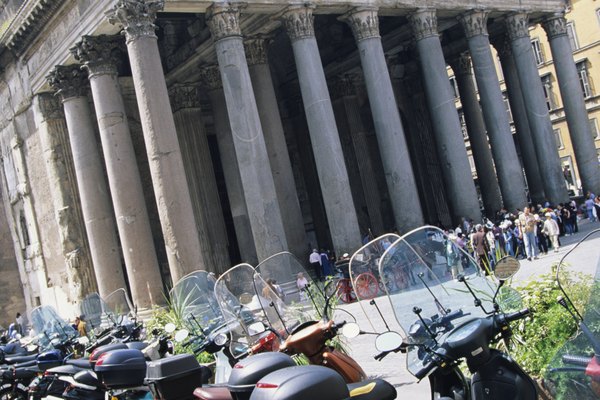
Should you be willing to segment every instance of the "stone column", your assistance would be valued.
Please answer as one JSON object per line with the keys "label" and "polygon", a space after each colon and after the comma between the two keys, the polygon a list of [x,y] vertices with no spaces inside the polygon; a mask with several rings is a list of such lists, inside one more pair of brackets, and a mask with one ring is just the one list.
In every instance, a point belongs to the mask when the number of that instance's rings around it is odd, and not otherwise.
{"label": "stone column", "polygon": [[120,36],[84,36],[82,40],[71,50],[77,60],[83,63],[88,72],[97,117],[111,195],[120,239],[133,301],[140,309],[148,309],[154,304],[163,303],[161,276],[157,260],[139,173],[131,138],[123,100],[118,82],[116,62],[112,55],[122,45]]}
{"label": "stone column", "polygon": [[218,65],[201,68],[200,73],[202,82],[207,89],[212,108],[214,132],[217,140],[229,203],[232,215],[234,227],[242,261],[256,266],[258,261],[247,209],[238,162],[236,156],[233,137],[227,111],[227,107]]}
{"label": "stone column", "polygon": [[60,96],[63,104],[75,171],[81,202],[81,206],[97,283],[100,296],[104,298],[114,291],[121,288],[127,288],[122,266],[121,255],[116,232],[117,228],[110,200],[110,195],[105,178],[96,140],[92,116],[87,96],[89,85],[87,74],[77,64],[72,66],[58,66],[53,69],[48,77],[50,83]]}
{"label": "stone column", "polygon": [[465,32],[477,82],[483,115],[491,145],[497,175],[505,208],[512,210],[524,207],[527,203],[524,179],[520,163],[514,161],[518,158],[510,126],[509,118],[503,98],[488,37],[487,26],[488,12],[476,10],[459,16]]}
{"label": "stone column", "polygon": [[282,16],[284,26],[291,40],[313,151],[317,168],[334,249],[337,254],[353,251],[360,244],[361,236],[340,141],[322,64],[314,31],[312,10],[311,6],[292,6],[286,10]]}
{"label": "stone column", "polygon": [[495,46],[500,58],[502,68],[510,106],[517,136],[522,154],[523,165],[525,172],[529,194],[531,201],[537,204],[543,204],[546,198],[545,194],[537,156],[532,137],[520,82],[515,63],[512,54],[510,43],[504,35],[497,42]]}
{"label": "stone column", "polygon": [[584,192],[600,193],[600,168],[597,153],[592,135],[587,111],[575,63],[573,57],[573,53],[567,33],[566,22],[564,15],[560,14],[546,20],[543,25],[549,40],[558,81],[570,135],[574,150],[578,170]]}
{"label": "stone column", "polygon": [[535,62],[529,34],[528,16],[524,13],[516,13],[506,17],[506,26],[514,59],[521,84],[523,96],[526,108],[533,140],[540,165],[543,166],[540,170],[547,200],[554,204],[568,201],[568,195],[558,153],[557,146],[544,95],[542,84]]}
{"label": "stone column", "polygon": [[210,260],[204,268],[216,272],[225,272],[231,265],[228,252],[228,239],[211,158],[209,146],[204,127],[204,122],[201,117],[199,86],[195,84],[175,84],[169,90],[175,123],[181,148],[183,161],[191,197],[204,260]]}
{"label": "stone column", "polygon": [[374,170],[374,164],[369,151],[369,145],[367,136],[367,132],[360,114],[360,107],[355,85],[356,76],[345,76],[334,81],[330,91],[334,99],[339,98],[333,102],[334,110],[340,110],[339,115],[345,119],[344,123],[338,123],[341,132],[347,128],[352,144],[352,149],[355,156],[362,187],[361,195],[364,197],[370,224],[369,226],[374,234],[377,235],[384,233],[384,223],[382,213],[382,202]]}
{"label": "stone column", "polygon": [[214,3],[208,11],[207,20],[215,45],[232,133],[236,157],[240,173],[243,190],[258,259],[262,260],[276,253],[287,249],[287,243],[272,173],[270,167],[268,154],[246,59],[241,31],[239,25],[239,11],[236,7],[227,5],[223,6]]}
{"label": "stone column", "polygon": [[71,302],[82,301],[88,294],[98,291],[83,227],[83,222],[77,206],[78,198],[75,185],[69,148],[67,129],[61,104],[51,93],[41,93],[34,98],[34,110],[36,122],[39,128],[39,136],[46,167],[47,176],[49,180],[50,195],[53,203],[61,248],[65,263],[68,286],[65,290],[68,298]]}
{"label": "stone column", "polygon": [[263,38],[253,38],[244,42],[250,75],[269,157],[270,164],[280,209],[286,220],[284,226],[287,241],[290,251],[302,260],[305,256],[308,244],[306,237],[303,218],[298,198],[291,164],[272,79],[267,59],[267,52],[268,40]]}
{"label": "stone column", "polygon": [[354,34],[359,52],[380,152],[382,158],[385,176],[395,218],[396,226],[400,232],[406,232],[423,225],[424,220],[405,135],[394,95],[379,33],[377,10],[372,8],[357,8],[342,17],[350,26]]}
{"label": "stone column", "polygon": [[140,115],[143,133],[162,230],[172,279],[174,283],[189,272],[207,268],[208,264],[203,256],[203,252],[209,252],[211,249],[202,249],[194,219],[192,206],[180,149],[158,48],[154,22],[157,12],[163,8],[164,0],[119,0],[114,8],[107,13],[111,23],[123,26]]}
{"label": "stone column", "polygon": [[477,96],[476,89],[473,79],[471,64],[471,59],[467,53],[463,53],[458,57],[450,61],[455,75],[460,95],[461,102],[466,124],[472,153],[477,173],[479,185],[483,202],[485,213],[489,218],[493,218],[495,214],[502,206],[502,200],[492,156],[486,133],[486,126]]}
{"label": "stone column", "polygon": [[460,122],[454,101],[454,97],[447,74],[445,62],[437,29],[437,19],[435,10],[423,9],[411,14],[409,18],[416,41],[416,46],[432,121],[431,121],[435,136],[450,205],[453,222],[458,223],[461,217],[471,218],[477,222],[481,219],[480,207],[462,134]]}

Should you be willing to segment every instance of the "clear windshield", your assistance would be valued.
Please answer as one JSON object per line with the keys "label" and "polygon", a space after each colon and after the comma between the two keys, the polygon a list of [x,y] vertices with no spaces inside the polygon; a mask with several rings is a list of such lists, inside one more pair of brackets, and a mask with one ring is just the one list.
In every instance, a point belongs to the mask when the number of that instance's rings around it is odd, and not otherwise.
{"label": "clear windshield", "polygon": [[[284,305],[277,295],[269,290],[262,290],[266,284],[258,285],[255,281],[261,279],[250,264],[238,264],[222,274],[216,282],[214,293],[225,322],[229,326],[230,338],[230,351],[236,357],[245,354],[250,346],[254,344],[263,334],[262,330],[255,329],[255,323],[261,322],[268,326],[268,320],[265,314],[274,310],[283,309]],[[275,302],[276,307],[269,307],[270,302]]]}
{"label": "clear windshield", "polygon": [[180,279],[170,291],[170,297],[171,305],[179,320],[185,324],[186,329],[197,334],[209,335],[213,331],[223,325],[224,321],[217,301],[214,294],[214,290],[216,281],[214,275],[204,271],[195,271]]}
{"label": "clear windshield", "polygon": [[[564,329],[572,335],[559,349],[545,372],[545,380],[556,398],[564,398],[568,395],[580,399],[600,399],[600,313],[600,228],[587,234],[578,243],[571,245],[563,243],[563,248],[566,252],[560,260],[556,272],[557,281],[562,292],[563,306],[568,306],[575,316],[569,316],[565,310],[565,324]],[[563,242],[567,242],[568,238],[562,238]]]}
{"label": "clear windshield", "polygon": [[61,341],[77,336],[77,333],[73,327],[60,317],[54,308],[50,306],[41,306],[32,310],[31,317],[32,328],[38,338],[39,345],[43,348],[48,348],[53,340],[58,339]]}
{"label": "clear windshield", "polygon": [[[386,282],[389,286],[388,290],[392,291],[397,287],[405,287],[404,275],[396,271],[390,271],[387,267],[383,274],[397,273],[393,276],[389,276],[384,280],[380,275],[378,267],[382,256],[389,247],[401,237],[395,234],[387,234],[377,238],[366,244],[354,253],[350,259],[349,268],[353,293],[358,301],[367,321],[371,325],[368,328],[375,332],[383,332],[389,328],[389,322],[385,317],[392,315],[391,305],[385,295],[386,293],[382,282]],[[382,319],[379,314],[370,301],[374,298],[384,296],[383,298],[376,300],[378,306],[384,316]],[[343,290],[350,290],[342,285],[338,285],[338,295],[343,297]]]}
{"label": "clear windshield", "polygon": [[112,322],[121,323],[126,322],[133,313],[133,307],[125,289],[121,288],[116,290],[108,295],[104,299],[104,313]]}
{"label": "clear windshield", "polygon": [[[481,301],[483,308],[488,311],[493,311],[492,301],[496,287],[495,283],[483,275],[473,259],[459,247],[455,237],[447,237],[443,231],[435,227],[425,226],[403,236],[389,247],[381,258],[379,264],[379,276],[392,304],[394,314],[405,335],[408,343],[407,364],[408,370],[413,374],[424,366],[422,361],[426,353],[422,349],[430,344],[431,336],[440,336],[452,328],[449,324],[439,324],[440,318],[451,313],[459,312],[459,316],[451,321],[454,327],[473,318],[486,316],[482,308],[475,306],[474,297],[469,291],[467,284]],[[466,282],[460,282],[452,277],[464,276]]]}
{"label": "clear windshield", "polygon": [[104,301],[103,301],[98,293],[91,293],[82,302],[80,306],[81,314],[83,314],[87,323],[86,326],[89,332],[97,333],[101,329],[108,326],[106,317],[103,313],[109,308]]}
{"label": "clear windshield", "polygon": [[295,256],[288,252],[281,252],[270,257],[260,263],[255,269],[258,274],[254,274],[255,292],[262,294],[262,297],[274,300],[263,311],[269,325],[284,337],[291,332],[301,323],[321,318],[325,301],[321,289],[311,278],[300,261]]}

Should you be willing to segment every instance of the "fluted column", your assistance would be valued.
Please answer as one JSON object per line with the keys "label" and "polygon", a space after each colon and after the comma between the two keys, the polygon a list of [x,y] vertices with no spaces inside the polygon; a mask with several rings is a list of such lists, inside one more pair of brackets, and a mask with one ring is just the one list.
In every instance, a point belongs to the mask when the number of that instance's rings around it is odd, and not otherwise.
{"label": "fluted column", "polygon": [[524,13],[516,13],[506,17],[506,27],[521,86],[530,126],[538,160],[543,166],[540,170],[544,187],[545,194],[550,202],[556,204],[568,201],[568,195],[559,157],[557,147],[540,77],[535,62],[529,34],[528,16]]}
{"label": "fluted column", "polygon": [[[377,235],[385,231],[382,213],[382,202],[374,170],[373,161],[370,154],[366,128],[360,114],[360,107],[355,85],[356,76],[344,76],[336,80],[331,87],[331,92],[334,99],[333,105],[338,114],[346,120],[342,123],[338,123],[341,132],[347,129],[350,137],[352,150],[355,156],[357,165],[358,172],[362,185],[362,189],[360,195],[364,197],[367,211],[372,232]],[[351,170],[349,167],[349,174]]]}
{"label": "fluted column", "polygon": [[60,97],[63,104],[76,178],[92,261],[100,296],[104,298],[115,290],[127,287],[123,271],[120,251],[116,232],[117,228],[114,217],[107,183],[105,179],[102,164],[95,137],[94,123],[86,93],[89,91],[89,81],[86,72],[82,71],[79,64],[71,66],[56,66],[47,78]]}
{"label": "fluted column", "polygon": [[253,237],[258,259],[262,260],[288,247],[267,150],[248,69],[239,22],[239,9],[226,3],[222,6],[214,3],[208,11],[207,21],[214,42],[225,95],[228,114],[232,132],[234,145]]}
{"label": "fluted column", "polygon": [[89,252],[83,230],[83,221],[79,212],[77,203],[79,200],[76,192],[68,141],[67,129],[61,104],[51,93],[41,93],[34,98],[34,109],[35,117],[39,130],[39,135],[46,166],[46,170],[49,181],[50,194],[54,208],[56,222],[58,227],[58,237],[65,262],[68,285],[66,289],[68,299],[72,302],[82,301],[89,293],[98,291]]}
{"label": "fluted column", "polygon": [[292,6],[285,11],[282,16],[284,26],[291,41],[314,155],[334,249],[337,254],[353,251],[360,243],[360,233],[341,145],[317,43],[314,33],[312,7],[303,6]]}
{"label": "fluted column", "polygon": [[600,193],[600,166],[598,162],[598,157],[591,131],[588,114],[575,63],[573,57],[573,53],[567,33],[567,23],[564,15],[560,14],[546,20],[542,26],[546,30],[552,53],[554,65],[556,72],[570,135],[575,155],[578,170],[581,180],[584,193],[591,192],[596,194]]}
{"label": "fluted column", "polygon": [[411,14],[409,18],[416,41],[416,45],[433,126],[438,152],[440,159],[453,221],[458,224],[461,217],[470,218],[476,221],[481,219],[480,207],[462,134],[461,127],[454,101],[454,97],[447,74],[445,62],[437,29],[437,19],[435,10],[425,9]]}
{"label": "fluted column", "polygon": [[209,260],[205,270],[217,272],[223,272],[231,266],[228,251],[228,240],[208,143],[201,114],[199,88],[198,84],[175,84],[169,90],[175,123],[182,152],[182,156],[191,197],[204,260]]}
{"label": "fluted column", "polygon": [[479,185],[484,207],[485,213],[489,218],[493,218],[495,214],[502,206],[502,200],[492,156],[486,133],[486,126],[477,96],[476,89],[474,84],[470,56],[466,53],[462,53],[459,57],[450,61],[452,67],[455,75],[460,95],[461,102],[473,157],[477,173]]}
{"label": "fluted column", "polygon": [[82,40],[71,50],[77,60],[83,63],[88,72],[100,133],[103,151],[116,220],[133,301],[140,309],[148,309],[154,304],[163,303],[161,275],[159,269],[139,172],[134,151],[123,100],[118,82],[116,60],[113,55],[122,45],[120,36],[84,36]]}
{"label": "fluted column", "polygon": [[487,24],[488,12],[477,10],[461,15],[460,20],[464,28],[477,82],[483,114],[494,157],[495,166],[504,204],[507,209],[512,210],[524,207],[527,203],[524,179],[520,163],[514,161],[518,158],[510,127],[509,119],[496,72],[487,30]]}
{"label": "fluted column", "polygon": [[267,59],[267,52],[268,40],[264,38],[252,38],[244,42],[248,66],[267,149],[280,209],[286,220],[284,227],[289,250],[301,259],[305,257],[308,244],[306,237],[303,218],[298,198],[290,159],[280,115],[270,70]]}
{"label": "fluted column", "polygon": [[232,132],[227,111],[227,107],[218,65],[200,68],[201,81],[207,90],[211,104],[213,120],[213,127],[219,150],[229,204],[231,212],[238,245],[242,261],[255,266],[258,262],[251,227],[243,191],[242,182],[234,145]]}
{"label": "fluted column", "polygon": [[125,36],[144,138],[152,180],[172,279],[174,283],[188,273],[195,270],[208,268],[208,263],[203,256],[211,249],[203,249],[194,220],[192,206],[180,149],[158,48],[154,22],[157,12],[163,8],[164,0],[119,0],[114,8],[107,13],[111,23],[122,26]]}
{"label": "fluted column", "polygon": [[523,165],[530,197],[535,204],[543,204],[546,198],[540,171],[540,166],[532,136],[524,100],[521,86],[512,53],[510,43],[504,35],[497,39],[495,46],[499,55],[508,97],[517,137],[521,149]]}
{"label": "fluted column", "polygon": [[354,34],[359,52],[380,151],[383,163],[384,171],[394,213],[396,226],[401,232],[406,232],[423,225],[424,220],[405,135],[394,95],[379,33],[377,9],[372,8],[357,8],[342,17],[350,26]]}

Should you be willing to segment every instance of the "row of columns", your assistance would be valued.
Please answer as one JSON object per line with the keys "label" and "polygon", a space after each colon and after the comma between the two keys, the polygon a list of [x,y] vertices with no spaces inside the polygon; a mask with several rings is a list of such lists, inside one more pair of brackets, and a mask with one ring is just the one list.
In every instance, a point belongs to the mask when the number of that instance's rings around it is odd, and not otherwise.
{"label": "row of columns", "polygon": [[[248,260],[262,260],[275,253],[295,246],[300,253],[305,243],[302,219],[266,55],[265,37],[243,42],[238,9],[228,4],[212,4],[206,17],[215,45],[219,66],[203,70],[213,108],[215,130],[224,166],[227,189],[242,256]],[[151,173],[173,282],[194,269],[207,268],[208,240],[199,240],[200,233],[192,218],[193,208],[157,45],[153,22],[163,2],[119,1],[108,17],[124,29]],[[94,102],[118,231],[133,298],[142,309],[160,301],[161,280],[125,111],[117,80],[114,37],[84,37],[72,52],[86,68]],[[312,6],[290,6],[280,17],[292,44],[305,112],[334,248],[339,253],[354,250],[360,242],[360,233],[343,154],[313,27]],[[472,143],[480,180],[486,180],[485,206],[499,208],[499,191],[505,206],[512,209],[526,205],[525,186],[491,55],[487,31],[487,12],[475,11],[462,17],[484,114],[479,115],[473,88],[459,73]],[[357,44],[396,225],[402,232],[424,223],[405,137],[383,51],[376,8],[357,8],[340,18],[351,25]],[[101,295],[124,285],[124,276],[116,269],[118,257],[113,215],[94,142],[91,115],[84,94],[72,90],[74,79],[83,79],[80,70],[57,67],[50,79],[62,97],[75,160],[89,157],[84,164],[75,161],[84,216]],[[442,52],[435,10],[420,10],[408,16],[415,38],[437,145],[453,217],[479,218],[479,205]],[[550,123],[527,32],[528,22],[526,14],[515,14],[507,17],[508,38],[521,88],[527,86],[521,93],[537,159],[548,161],[539,171],[546,198],[555,203],[568,199]],[[581,108],[574,85],[560,85],[571,110]],[[556,51],[565,59],[562,33],[548,35]],[[580,122],[572,122],[572,135],[584,136]],[[495,167],[491,163],[484,127],[489,136]],[[564,67],[558,78],[571,75],[570,65]]]}

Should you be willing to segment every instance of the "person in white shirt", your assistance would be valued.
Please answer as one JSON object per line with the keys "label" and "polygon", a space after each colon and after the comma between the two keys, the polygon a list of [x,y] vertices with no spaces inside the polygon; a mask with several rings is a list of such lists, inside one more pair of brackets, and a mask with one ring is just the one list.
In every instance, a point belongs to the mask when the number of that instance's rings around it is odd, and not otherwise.
{"label": "person in white shirt", "polygon": [[309,262],[311,266],[315,272],[317,281],[321,280],[322,272],[321,257],[319,253],[315,247],[309,257]]}
{"label": "person in white shirt", "polygon": [[559,227],[556,221],[552,218],[552,214],[548,211],[545,215],[546,219],[543,226],[543,232],[550,237],[552,244],[553,249],[554,247],[554,252],[558,252],[559,248],[558,237],[560,232]]}

